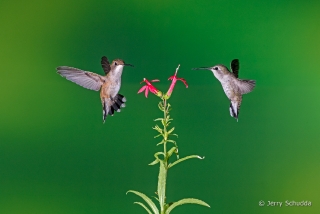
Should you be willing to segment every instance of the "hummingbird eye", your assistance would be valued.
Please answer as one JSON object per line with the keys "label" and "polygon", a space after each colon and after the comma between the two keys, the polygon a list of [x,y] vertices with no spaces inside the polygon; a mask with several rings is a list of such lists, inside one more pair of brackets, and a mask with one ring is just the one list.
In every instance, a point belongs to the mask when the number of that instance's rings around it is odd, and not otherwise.
{"label": "hummingbird eye", "polygon": [[116,61],[115,64],[116,65],[118,65]]}
{"label": "hummingbird eye", "polygon": [[217,70],[218,70],[218,67],[215,67],[212,69]]}

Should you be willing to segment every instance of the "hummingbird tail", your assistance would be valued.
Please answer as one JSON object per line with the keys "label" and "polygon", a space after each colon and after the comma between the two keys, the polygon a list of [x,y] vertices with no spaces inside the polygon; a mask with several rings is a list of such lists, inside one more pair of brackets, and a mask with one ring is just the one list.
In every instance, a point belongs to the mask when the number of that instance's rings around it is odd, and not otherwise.
{"label": "hummingbird tail", "polygon": [[230,106],[229,108],[231,117],[234,117],[238,122],[238,118],[240,106],[238,103],[238,102],[231,101]]}
{"label": "hummingbird tail", "polygon": [[126,98],[122,95],[121,94],[117,94],[113,99],[109,98],[105,98],[102,100],[103,112],[103,123],[104,123],[107,116],[109,115],[113,116],[115,111],[120,112],[120,108],[126,107],[125,106]]}

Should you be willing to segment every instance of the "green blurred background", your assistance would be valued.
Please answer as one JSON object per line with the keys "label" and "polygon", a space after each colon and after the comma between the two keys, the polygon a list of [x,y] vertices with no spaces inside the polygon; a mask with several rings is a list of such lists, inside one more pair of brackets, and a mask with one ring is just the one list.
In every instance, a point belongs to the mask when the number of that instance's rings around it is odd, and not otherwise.
{"label": "green blurred background", "polygon": [[[153,154],[162,148],[156,146],[155,132],[150,128],[156,123],[152,120],[162,115],[157,106],[158,98],[151,94],[148,99],[142,95],[136,95],[143,77],[150,79],[158,78],[162,82],[154,84],[161,90],[166,91],[170,83],[167,78],[173,74],[177,65],[181,64],[179,75],[188,81],[189,89],[179,81],[171,98],[173,123],[179,136],[178,141],[180,156],[195,154],[205,156],[205,160],[191,160],[172,168],[168,175],[167,202],[189,197],[202,199],[211,205],[211,209],[195,205],[187,205],[176,208],[174,213],[320,213],[320,162],[319,101],[320,1],[194,1],[141,1],[81,1],[67,0],[47,1],[34,0],[30,1],[0,1],[0,60],[1,64],[0,93],[0,214],[67,214],[146,213],[143,209],[132,202],[142,200],[137,196],[124,194],[130,189],[141,191],[150,196],[156,191],[158,166],[147,166],[153,159]],[[127,108],[102,124],[102,113],[99,93],[85,89],[60,77],[55,70],[56,66],[67,65],[103,74],[99,60],[104,54],[110,59],[120,58],[136,66],[123,69],[121,93],[127,97]],[[229,114],[229,103],[219,83],[209,71],[192,71],[191,67],[210,66],[221,63],[228,65],[233,58],[240,58],[240,78],[257,80],[257,86],[254,92],[244,96],[238,124]],[[311,207],[258,207],[259,200],[271,201],[306,200],[313,202]]]}

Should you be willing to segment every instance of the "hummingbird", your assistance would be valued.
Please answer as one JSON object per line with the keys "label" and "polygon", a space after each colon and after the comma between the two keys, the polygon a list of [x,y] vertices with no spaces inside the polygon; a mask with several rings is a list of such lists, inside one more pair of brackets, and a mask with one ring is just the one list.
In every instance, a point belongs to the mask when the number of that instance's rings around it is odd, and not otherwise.
{"label": "hummingbird", "polygon": [[85,88],[96,91],[100,91],[100,96],[102,105],[103,113],[103,124],[108,114],[113,116],[115,111],[120,112],[120,108],[125,107],[126,98],[122,95],[118,93],[120,89],[121,85],[121,77],[124,66],[134,66],[130,64],[126,64],[122,59],[114,59],[110,65],[107,57],[103,56],[101,59],[101,64],[105,74],[104,76],[91,72],[71,67],[65,66],[61,66],[57,67],[57,73],[69,80]]}
{"label": "hummingbird", "polygon": [[231,61],[231,73],[227,67],[221,64],[216,65],[212,67],[207,67],[193,68],[193,70],[208,70],[212,71],[215,77],[219,80],[226,95],[230,101],[230,105],[229,109],[231,117],[234,117],[238,121],[239,112],[242,99],[242,95],[250,92],[254,89],[256,82],[255,80],[244,80],[238,78],[239,70],[239,59],[235,59]]}

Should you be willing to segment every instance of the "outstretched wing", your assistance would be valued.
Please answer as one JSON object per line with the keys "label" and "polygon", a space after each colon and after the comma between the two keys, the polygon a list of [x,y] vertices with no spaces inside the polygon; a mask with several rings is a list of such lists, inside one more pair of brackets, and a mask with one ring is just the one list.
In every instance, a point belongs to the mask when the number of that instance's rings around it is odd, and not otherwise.
{"label": "outstretched wing", "polygon": [[103,56],[101,59],[101,64],[103,69],[105,73],[105,74],[109,73],[109,72],[111,69],[110,64],[107,57]]}
{"label": "outstretched wing", "polygon": [[233,61],[232,59],[231,65],[231,69],[236,78],[238,78],[239,68],[239,60],[238,59],[234,59]]}
{"label": "outstretched wing", "polygon": [[241,94],[246,94],[250,92],[254,89],[256,82],[255,80],[239,80],[235,83],[237,84],[239,89],[240,89]]}
{"label": "outstretched wing", "polygon": [[69,80],[85,88],[92,90],[99,91],[103,82],[103,77],[99,75],[94,73],[81,70],[76,68],[65,66],[61,66],[57,68],[57,73]]}

